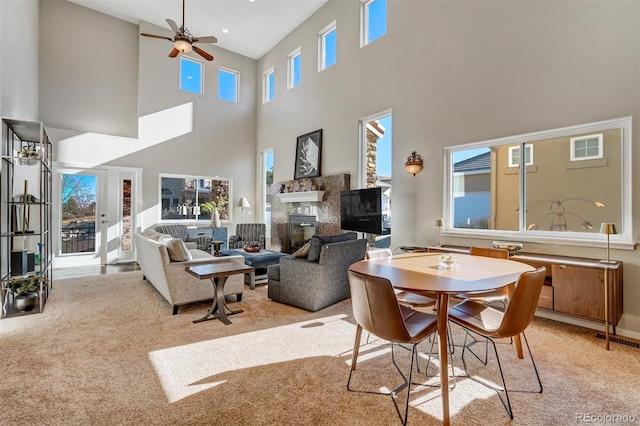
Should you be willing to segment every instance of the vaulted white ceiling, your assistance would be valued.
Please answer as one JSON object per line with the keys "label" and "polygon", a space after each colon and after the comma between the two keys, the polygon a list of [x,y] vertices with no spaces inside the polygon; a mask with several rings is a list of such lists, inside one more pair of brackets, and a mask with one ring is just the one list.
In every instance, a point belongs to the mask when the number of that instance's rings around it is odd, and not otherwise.
{"label": "vaulted white ceiling", "polygon": [[[194,36],[215,36],[218,40],[217,46],[254,59],[259,59],[306,19],[328,1],[325,0],[185,0],[185,25]],[[165,19],[172,19],[180,26],[182,22],[182,0],[69,0],[72,2],[136,24],[141,20],[169,29]],[[227,29],[229,33],[224,33],[222,29]]]}

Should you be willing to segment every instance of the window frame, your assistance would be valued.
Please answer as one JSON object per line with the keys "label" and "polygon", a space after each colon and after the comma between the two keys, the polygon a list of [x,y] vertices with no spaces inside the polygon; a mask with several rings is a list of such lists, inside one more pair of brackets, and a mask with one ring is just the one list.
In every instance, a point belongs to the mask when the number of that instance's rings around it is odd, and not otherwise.
{"label": "window frame", "polygon": [[[240,72],[226,67],[218,66],[218,99],[224,101],[232,103],[239,103],[239,98],[240,76]],[[224,73],[231,74],[235,76],[235,86],[234,90],[235,96],[235,100],[231,100],[227,99],[221,97],[220,92],[221,87],[220,82],[220,72]]]}
{"label": "window frame", "polygon": [[[158,223],[178,223],[182,224],[197,223],[210,223],[210,217],[202,218],[199,217],[207,215],[202,212],[196,212],[195,218],[191,217],[185,219],[175,218],[163,218],[163,188],[163,178],[191,180],[197,181],[194,186],[195,192],[194,198],[198,200],[198,190],[203,189],[202,180],[223,181],[228,182],[227,204],[228,202],[228,218],[224,218],[220,221],[224,223],[229,223],[233,222],[233,179],[217,176],[188,175],[184,174],[159,173],[158,178],[158,193],[159,197],[158,206]],[[177,194],[172,189],[167,187],[166,189],[172,192],[166,194],[179,198],[181,194]]]}
{"label": "window frame", "polygon": [[[360,21],[361,35],[360,46],[361,48],[370,44],[387,34],[387,12],[386,5],[388,4],[386,0],[361,0],[360,13]],[[370,6],[377,1],[381,1],[386,3],[385,8],[385,13],[384,17],[385,23],[385,27],[384,32],[374,39],[369,40],[370,26],[371,22],[370,17]]]}
{"label": "window frame", "polygon": [[[301,82],[301,47],[299,46],[287,55],[287,90],[291,89],[298,86]],[[296,70],[295,59],[300,58],[298,65],[299,80],[297,84],[295,82]]]}
{"label": "window frame", "polygon": [[[271,88],[271,83],[270,79],[274,79],[275,77],[274,67],[272,66],[263,72],[263,105],[273,100],[274,96],[273,90]],[[275,88],[275,80],[273,80],[274,90]]]}
{"label": "window frame", "polygon": [[[329,68],[337,63],[337,21],[335,20],[318,32],[318,72],[321,72]],[[326,58],[326,37],[334,30],[336,35],[335,48],[335,61],[331,64],[327,65],[325,64]]]}
{"label": "window frame", "polygon": [[[204,76],[205,74],[205,65],[204,61],[184,55],[180,55],[179,72],[179,90],[188,93],[199,95],[203,95],[205,90]],[[182,87],[182,83],[183,61],[190,62],[196,64],[200,66],[200,91],[196,92],[189,90],[187,90]]]}
{"label": "window frame", "polygon": [[[570,138],[570,161],[580,161],[598,159],[603,158],[603,132],[598,134],[594,134]],[[575,143],[578,141],[592,139],[597,137],[598,141],[598,153],[594,156],[576,157],[575,152]]]}
{"label": "window frame", "polygon": [[444,147],[443,162],[444,177],[443,194],[443,216],[445,223],[442,232],[443,236],[462,238],[501,239],[544,244],[559,244],[588,247],[602,247],[602,242],[607,240],[605,235],[599,233],[544,231],[528,232],[524,223],[525,212],[522,208],[526,201],[522,188],[525,179],[521,179],[520,190],[520,225],[518,231],[487,229],[453,228],[453,167],[452,160],[454,152],[486,147],[533,143],[537,141],[572,136],[578,134],[592,134],[616,128],[621,129],[620,153],[621,157],[620,186],[621,205],[620,206],[621,222],[618,234],[610,236],[611,244],[618,249],[633,250],[635,245],[632,215],[632,193],[631,189],[632,175],[632,141],[631,136],[632,116],[620,118],[502,138],[452,146]]}
{"label": "window frame", "polygon": [[[516,162],[514,161],[513,154],[516,149],[520,150],[520,144],[508,147],[508,167],[520,167],[520,159]],[[533,155],[533,148],[532,144],[525,144],[525,166],[530,166],[534,164]],[[527,150],[529,153],[528,157],[529,159],[527,162]]]}

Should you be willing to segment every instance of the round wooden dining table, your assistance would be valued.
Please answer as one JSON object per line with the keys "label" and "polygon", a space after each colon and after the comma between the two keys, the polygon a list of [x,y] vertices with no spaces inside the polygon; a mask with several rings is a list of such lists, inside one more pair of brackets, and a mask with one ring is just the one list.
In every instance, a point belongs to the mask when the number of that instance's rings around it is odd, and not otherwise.
{"label": "round wooden dining table", "polygon": [[523,272],[534,270],[531,266],[520,262],[487,257],[456,254],[457,263],[449,268],[440,262],[441,253],[412,253],[360,261],[351,265],[349,270],[363,275],[388,279],[396,289],[419,294],[437,295],[437,302],[436,306],[439,342],[441,389],[443,409],[443,425],[450,425],[449,404],[447,330],[449,295],[481,293],[513,285]]}

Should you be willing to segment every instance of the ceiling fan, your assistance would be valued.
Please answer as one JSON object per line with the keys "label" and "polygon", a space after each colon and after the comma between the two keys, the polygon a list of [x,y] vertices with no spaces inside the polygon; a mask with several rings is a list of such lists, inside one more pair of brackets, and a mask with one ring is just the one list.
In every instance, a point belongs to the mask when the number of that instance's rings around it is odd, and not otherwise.
{"label": "ceiling fan", "polygon": [[185,0],[182,0],[182,24],[179,28],[174,21],[170,19],[166,19],[166,21],[175,34],[173,38],[157,35],[145,33],[141,33],[142,36],[165,39],[173,42],[174,47],[168,56],[171,58],[176,57],[181,52],[189,52],[193,50],[208,61],[214,60],[214,57],[200,48],[194,45],[194,43],[217,43],[217,38],[213,36],[197,37],[192,36],[188,29],[184,26],[185,6]]}

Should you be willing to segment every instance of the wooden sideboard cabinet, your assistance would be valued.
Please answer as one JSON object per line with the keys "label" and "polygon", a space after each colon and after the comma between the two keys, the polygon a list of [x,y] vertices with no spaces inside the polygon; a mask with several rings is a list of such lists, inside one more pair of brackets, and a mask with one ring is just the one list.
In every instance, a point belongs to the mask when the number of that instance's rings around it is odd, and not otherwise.
{"label": "wooden sideboard cabinet", "polygon": [[[517,253],[509,259],[526,263],[536,268],[544,265],[546,269],[545,282],[537,306],[541,309],[560,314],[605,323],[604,290],[604,273],[608,272],[608,304],[609,322],[613,327],[613,332],[623,313],[623,266],[622,262],[606,265],[595,259],[524,253]],[[445,247],[430,247],[428,251],[441,252],[468,253],[468,247]]]}

